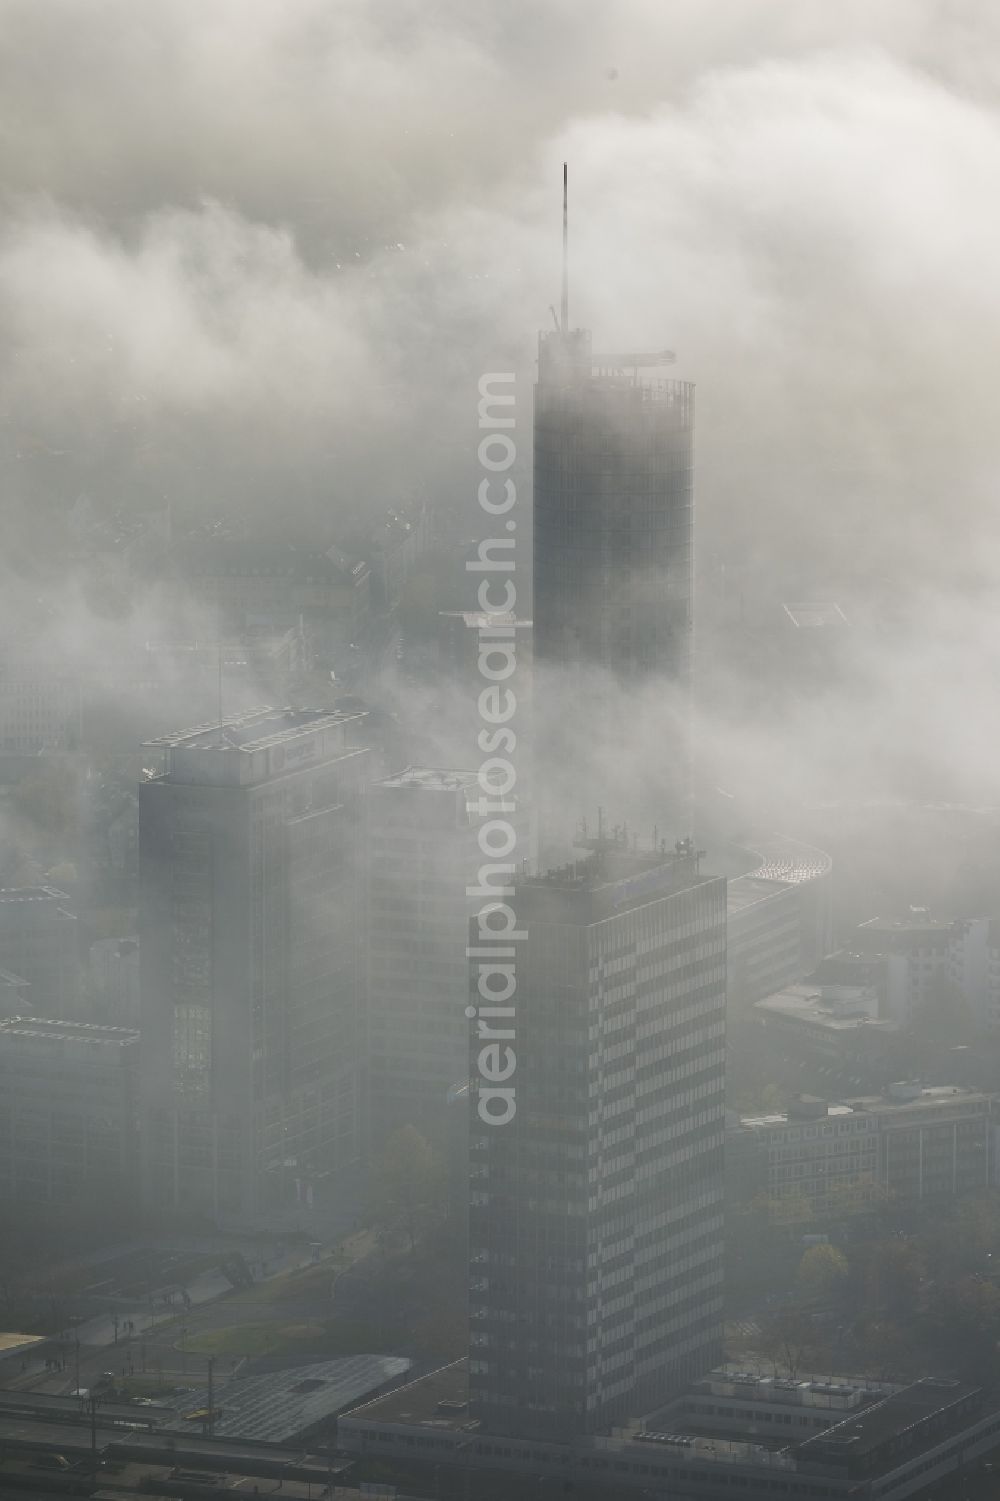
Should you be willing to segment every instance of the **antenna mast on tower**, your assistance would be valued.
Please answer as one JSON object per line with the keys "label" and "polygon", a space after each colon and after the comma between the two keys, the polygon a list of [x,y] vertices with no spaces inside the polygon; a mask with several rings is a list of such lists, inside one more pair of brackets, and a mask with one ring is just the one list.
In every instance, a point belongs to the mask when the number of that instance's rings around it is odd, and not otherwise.
{"label": "antenna mast on tower", "polygon": [[563,166],[563,250],[562,273],[561,312],[561,330],[565,337],[569,332],[568,295],[568,165],[564,161]]}

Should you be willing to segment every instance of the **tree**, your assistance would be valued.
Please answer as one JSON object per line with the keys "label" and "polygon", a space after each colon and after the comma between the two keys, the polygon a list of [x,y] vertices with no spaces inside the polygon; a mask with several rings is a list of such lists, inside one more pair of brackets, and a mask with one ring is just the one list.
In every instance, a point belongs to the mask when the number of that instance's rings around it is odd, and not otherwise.
{"label": "tree", "polygon": [[790,1379],[795,1379],[806,1362],[821,1370],[826,1364],[826,1347],[819,1329],[809,1315],[799,1308],[787,1307],[777,1313],[763,1325],[760,1340],[761,1349],[770,1357],[776,1368],[783,1368]]}
{"label": "tree", "polygon": [[800,1261],[796,1276],[797,1287],[800,1296],[805,1303],[827,1304],[839,1298],[843,1293],[847,1282],[849,1267],[847,1257],[836,1247],[829,1244],[820,1244],[811,1247],[805,1251]]}
{"label": "tree", "polygon": [[886,1317],[891,1320],[904,1320],[912,1317],[922,1307],[927,1280],[926,1262],[919,1246],[912,1239],[895,1238],[874,1243],[869,1249],[864,1281],[864,1307],[872,1319]]}
{"label": "tree", "polygon": [[908,1328],[889,1320],[873,1320],[861,1325],[857,1330],[855,1338],[856,1348],[864,1369],[881,1382],[913,1378],[926,1369],[921,1354]]}
{"label": "tree", "polygon": [[836,1180],[828,1189],[827,1197],[830,1219],[837,1221],[859,1214],[884,1211],[890,1202],[890,1193],[884,1186],[876,1182],[873,1173],[863,1173],[848,1179]]}
{"label": "tree", "polygon": [[782,1228],[772,1223],[771,1210],[772,1201],[763,1193],[755,1196],[748,1205],[735,1207],[727,1214],[726,1231],[726,1277],[728,1293],[739,1301],[757,1301],[774,1288],[775,1267],[787,1261],[791,1250],[789,1238]]}
{"label": "tree", "polygon": [[812,1223],[815,1217],[813,1207],[810,1201],[800,1189],[795,1188],[792,1192],[768,1198],[769,1212],[773,1223],[793,1227],[801,1227]]}
{"label": "tree", "polygon": [[939,1217],[931,1238],[941,1273],[955,1277],[963,1272],[984,1273],[994,1270],[992,1263],[997,1260],[996,1271],[1000,1272],[1000,1194],[995,1190],[988,1191],[960,1200],[953,1214]]}
{"label": "tree", "polygon": [[402,1239],[411,1254],[419,1239],[444,1217],[446,1209],[446,1179],[440,1163],[424,1137],[413,1126],[409,1125],[394,1133],[388,1140],[380,1162],[372,1178],[369,1221],[385,1244],[396,1244]]}
{"label": "tree", "polygon": [[937,1358],[969,1379],[979,1383],[991,1383],[996,1380],[1000,1362],[997,1345],[1000,1340],[1000,1291],[991,1283],[975,1276],[968,1276],[944,1289],[935,1297],[926,1322],[927,1336]]}

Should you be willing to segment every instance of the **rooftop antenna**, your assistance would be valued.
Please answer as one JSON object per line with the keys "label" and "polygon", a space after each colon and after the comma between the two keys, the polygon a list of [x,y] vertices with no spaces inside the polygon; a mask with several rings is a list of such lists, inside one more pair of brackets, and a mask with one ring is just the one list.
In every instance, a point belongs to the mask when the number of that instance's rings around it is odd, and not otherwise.
{"label": "rooftop antenna", "polygon": [[563,336],[569,335],[568,295],[568,164],[564,161],[563,166],[563,249],[562,272],[561,309],[561,325]]}

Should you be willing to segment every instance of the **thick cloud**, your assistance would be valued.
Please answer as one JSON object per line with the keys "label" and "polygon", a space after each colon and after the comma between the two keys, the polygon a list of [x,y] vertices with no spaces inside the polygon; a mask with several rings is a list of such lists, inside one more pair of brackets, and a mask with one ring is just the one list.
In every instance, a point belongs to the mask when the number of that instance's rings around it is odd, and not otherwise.
{"label": "thick cloud", "polygon": [[[856,633],[847,672],[804,698],[778,730],[759,721],[742,673],[709,663],[706,746],[741,748],[737,763],[764,801],[765,782],[808,799],[839,775],[853,787],[896,785],[901,755],[913,780],[992,799],[994,630],[984,607],[1000,575],[992,521],[998,469],[993,396],[1000,375],[998,13],[986,4],[855,0],[514,0],[391,0],[178,0],[165,7],[126,0],[0,0],[5,83],[1,147],[6,193],[0,244],[0,474],[12,537],[44,558],[50,528],[38,519],[88,493],[97,506],[171,504],[178,515],[227,513],[337,534],[368,508],[415,489],[457,503],[474,463],[475,383],[481,369],[513,362],[522,374],[521,418],[527,452],[533,334],[557,292],[559,161],[572,161],[572,309],[602,343],[672,345],[699,388],[698,519],[705,620],[718,613],[719,562],[739,565],[739,590],[760,601],[829,594],[894,627]],[[823,747],[788,773],[796,737]],[[643,757],[657,736],[633,735],[627,753]]]}

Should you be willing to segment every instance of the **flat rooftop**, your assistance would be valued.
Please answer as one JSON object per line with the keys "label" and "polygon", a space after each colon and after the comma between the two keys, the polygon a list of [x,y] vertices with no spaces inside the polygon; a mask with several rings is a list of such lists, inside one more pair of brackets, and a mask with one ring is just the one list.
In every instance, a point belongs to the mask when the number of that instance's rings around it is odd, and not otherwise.
{"label": "flat rooftop", "polygon": [[202,725],[180,732],[165,735],[146,742],[144,748],[150,748],[253,753],[287,743],[321,728],[364,718],[363,711],[351,712],[335,709],[276,708],[262,707],[234,717]]}
{"label": "flat rooftop", "polygon": [[827,1112],[825,1117],[821,1115],[809,1118],[790,1115],[787,1111],[761,1115],[740,1116],[739,1121],[740,1126],[747,1129],[758,1129],[783,1126],[790,1123],[795,1126],[810,1125],[823,1121],[853,1115],[856,1109],[862,1108],[856,1101],[855,1104],[831,1104],[827,1106]]}
{"label": "flat rooftop", "polygon": [[33,903],[51,902],[55,901],[64,902],[69,900],[68,894],[55,887],[46,885],[13,888],[0,888],[0,904]]}
{"label": "flat rooftop", "polygon": [[96,1045],[119,1046],[136,1042],[140,1036],[137,1030],[121,1027],[31,1016],[0,1019],[0,1043],[7,1038],[31,1038],[54,1042],[84,1042]]}
{"label": "flat rooftop", "polygon": [[804,984],[792,986],[754,1003],[754,1009],[759,1015],[778,1017],[790,1021],[821,1028],[832,1033],[844,1033],[855,1032],[863,1028],[870,1032],[891,1035],[899,1030],[897,1023],[871,1016],[860,1010],[851,1014],[835,1008],[816,987]]}
{"label": "flat rooftop", "polygon": [[827,874],[832,870],[833,860],[826,852],[805,843],[775,833],[754,841],[752,848],[759,858],[759,866],[746,874],[760,880],[778,881],[788,884],[800,884]]}
{"label": "flat rooftop", "polygon": [[424,1425],[454,1431],[478,1428],[478,1420],[470,1418],[468,1408],[468,1362],[463,1358],[351,1410],[348,1415],[353,1418],[384,1424]]}
{"label": "flat rooftop", "polygon": [[680,841],[670,850],[663,843],[659,848],[642,850],[630,844],[623,831],[616,830],[611,836],[599,835],[593,839],[581,838],[576,842],[581,855],[563,866],[550,869],[520,882],[521,888],[550,888],[569,892],[597,890],[620,883],[631,882],[669,873],[677,875],[696,873],[700,856],[690,841]]}
{"label": "flat rooftop", "polygon": [[790,886],[804,884],[829,875],[833,864],[831,857],[820,849],[779,834],[773,834],[755,838],[747,853],[758,862],[752,869],[729,879],[727,891],[727,908],[730,913],[736,913],[779,894]]}
{"label": "flat rooftop", "polygon": [[452,620],[461,620],[467,628],[478,630],[493,626],[509,626],[518,629],[532,628],[533,621],[516,615],[512,612],[490,613],[478,611],[438,611],[439,619]]}
{"label": "flat rooftop", "polygon": [[403,789],[434,792],[454,792],[458,790],[475,788],[478,781],[477,773],[468,771],[419,767],[409,767],[402,771],[373,783],[374,788]]}
{"label": "flat rooftop", "polygon": [[[367,1395],[404,1376],[412,1365],[408,1358],[382,1355],[360,1355],[304,1365],[256,1376],[236,1377],[215,1395],[221,1411],[214,1425],[215,1438],[228,1437],[271,1443],[290,1442]],[[201,1431],[190,1415],[203,1412],[208,1406],[208,1389],[189,1391],[170,1401],[176,1415],[164,1426],[174,1431]]]}
{"label": "flat rooftop", "polygon": [[788,883],[781,880],[767,880],[751,876],[731,878],[727,885],[727,910],[731,913],[738,912],[784,892],[788,887]]}
{"label": "flat rooftop", "polygon": [[[949,1379],[927,1377],[886,1397],[883,1401],[802,1442],[795,1451],[796,1459],[824,1463],[852,1461],[867,1457],[910,1431],[916,1441],[913,1447],[919,1449],[920,1441],[915,1431],[925,1422],[963,1406],[982,1392],[980,1388]],[[898,1445],[893,1444],[889,1464],[899,1464]],[[957,1411],[954,1418],[961,1424],[961,1416]],[[936,1429],[936,1440],[944,1436]]]}
{"label": "flat rooftop", "polygon": [[839,604],[832,602],[813,601],[809,602],[783,603],[782,610],[796,629],[811,629],[827,627],[841,627],[847,625],[847,617]]}
{"label": "flat rooftop", "polygon": [[921,1090],[919,1095],[911,1099],[898,1099],[888,1095],[853,1096],[849,1100],[827,1104],[825,1116],[808,1117],[784,1111],[739,1117],[740,1126],[747,1129],[758,1129],[788,1125],[796,1126],[858,1114],[885,1115],[927,1114],[937,1109],[943,1113],[956,1106],[970,1105],[987,1105],[996,1097],[979,1090],[957,1086],[934,1086]]}
{"label": "flat rooftop", "polygon": [[949,920],[932,919],[927,913],[915,913],[909,917],[901,918],[877,918],[870,919],[859,925],[858,932],[872,934],[948,935],[954,924]]}
{"label": "flat rooftop", "polygon": [[938,1110],[943,1112],[956,1106],[987,1104],[997,1097],[983,1091],[959,1086],[940,1086],[923,1087],[919,1094],[910,1099],[896,1098],[889,1096],[865,1096],[851,1099],[850,1105],[853,1110],[875,1112],[882,1114],[903,1115],[917,1113],[924,1114]]}

